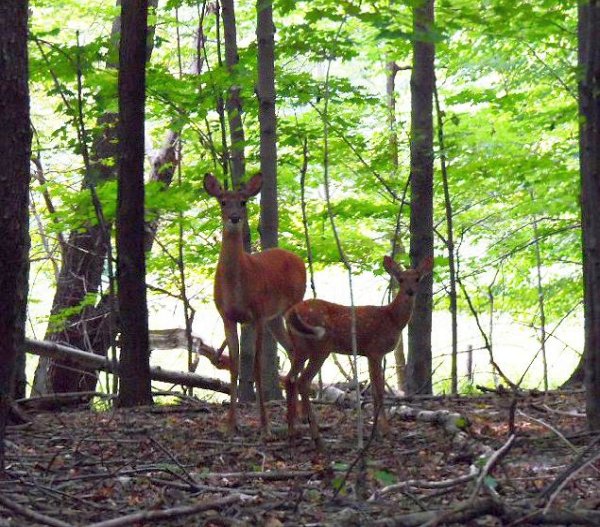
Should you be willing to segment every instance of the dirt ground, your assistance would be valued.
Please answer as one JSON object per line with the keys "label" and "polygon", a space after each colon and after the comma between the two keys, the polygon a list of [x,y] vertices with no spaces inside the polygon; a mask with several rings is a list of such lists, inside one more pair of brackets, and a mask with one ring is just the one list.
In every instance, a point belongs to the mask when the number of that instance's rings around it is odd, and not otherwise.
{"label": "dirt ground", "polygon": [[[391,433],[383,438],[371,437],[371,406],[365,405],[364,450],[357,450],[356,410],[331,404],[317,404],[325,447],[317,453],[306,430],[293,446],[286,437],[284,403],[271,403],[269,409],[275,436],[269,440],[261,439],[256,405],[240,405],[241,433],[230,438],[224,428],[227,406],[183,398],[179,404],[100,412],[85,410],[30,412],[31,424],[10,427],[7,433],[5,478],[0,481],[0,526],[60,526],[241,526],[466,525],[489,526],[512,525],[600,525],[600,447],[587,431],[582,392],[552,392],[546,395],[490,393],[477,397],[439,397],[387,400],[388,407],[407,406],[391,417]],[[448,411],[454,414],[453,426],[448,426]]]}

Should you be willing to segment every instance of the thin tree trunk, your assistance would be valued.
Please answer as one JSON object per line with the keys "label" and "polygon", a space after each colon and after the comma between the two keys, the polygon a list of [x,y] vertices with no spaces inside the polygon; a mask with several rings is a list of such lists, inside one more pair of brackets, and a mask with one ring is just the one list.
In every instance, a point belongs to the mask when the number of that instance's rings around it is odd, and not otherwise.
{"label": "thin tree trunk", "polygon": [[[433,140],[432,103],[434,83],[434,63],[435,49],[431,37],[434,19],[434,0],[421,0],[413,10],[413,26],[415,37],[413,43],[413,66],[411,78],[411,176],[410,253],[412,265],[416,267],[425,257],[433,257]],[[422,393],[427,394],[432,392],[432,359],[431,340],[432,318],[432,275],[427,275],[421,283],[408,332],[409,352],[406,371],[408,394]]]}
{"label": "thin tree trunk", "polygon": [[434,96],[436,111],[439,151],[440,149],[440,164],[444,195],[446,223],[447,231],[446,240],[446,245],[448,253],[449,289],[448,293],[449,299],[451,319],[451,394],[458,394],[458,335],[456,270],[452,204],[449,187],[446,158],[443,114],[440,107],[439,98],[434,79]]}
{"label": "thin tree trunk", "polygon": [[[399,169],[399,155],[397,125],[396,112],[396,101],[395,84],[396,76],[399,70],[398,66],[395,61],[388,61],[386,68],[386,90],[388,110],[389,141],[390,157],[394,173],[392,177],[397,178]],[[405,378],[406,361],[404,349],[404,339],[403,332],[400,332],[399,338],[394,349],[395,366],[397,386],[400,391],[406,391]],[[394,234],[394,239],[392,243],[392,251],[402,245],[400,228]],[[390,281],[390,296],[392,295],[395,284],[393,278]],[[391,255],[395,258],[395,253]]]}
{"label": "thin tree trunk", "polygon": [[121,13],[122,23],[120,46],[119,77],[119,118],[117,210],[116,229],[118,278],[118,299],[121,336],[120,386],[118,404],[127,407],[152,404],[148,326],[148,314],[146,294],[146,271],[144,245],[144,200],[145,84],[146,45],[148,6],[146,0],[123,0]]}
{"label": "thin tree trunk", "polygon": [[[70,233],[63,258],[50,316],[55,316],[66,309],[81,306],[80,312],[69,317],[60,329],[49,325],[44,339],[68,344],[81,349],[106,353],[105,341],[112,333],[109,328],[114,325],[106,299],[101,299],[97,306],[94,300],[99,292],[107,250],[105,241],[107,234],[102,232],[102,227],[98,224],[82,226],[85,228]],[[65,392],[86,391],[97,382],[94,370],[86,370],[69,360],[40,358],[33,383],[32,393],[41,394]],[[91,155],[91,170],[84,175],[83,190],[115,177],[114,160],[116,156],[116,114],[108,113],[98,120],[102,132],[93,141]],[[121,22],[118,16],[114,21],[110,38],[111,45],[106,68],[116,68],[118,64],[117,55]],[[150,57],[153,47],[154,28],[150,28],[146,44],[146,59]],[[148,0],[149,7],[156,9],[159,0]],[[85,305],[88,299],[92,299],[92,305]]]}
{"label": "thin tree trunk", "polygon": [[[232,182],[235,187],[243,180],[245,172],[245,156],[244,152],[245,138],[242,119],[242,105],[239,86],[233,85],[230,89],[225,103],[228,118],[230,134],[230,149]],[[225,60],[228,71],[234,76],[235,68],[239,61],[237,42],[237,33],[234,0],[221,0],[224,32]]]}
{"label": "thin tree trunk", "polygon": [[[262,249],[277,247],[278,241],[277,163],[275,95],[275,66],[273,9],[271,0],[257,0],[256,6],[257,14],[258,76],[257,94],[259,105],[260,145],[260,164],[263,180],[261,195],[260,233]],[[264,345],[263,354],[265,399],[280,399],[282,395],[278,377],[279,362],[276,343],[270,333],[266,332],[263,339]]]}
{"label": "thin tree trunk", "polygon": [[2,198],[2,220],[0,224],[0,289],[2,293],[0,297],[0,473],[4,473],[5,466],[4,447],[5,430],[14,391],[15,370],[18,354],[24,354],[23,347],[27,304],[30,242],[29,235],[29,217],[28,213],[31,147],[31,132],[29,106],[27,38],[28,1],[19,0],[6,0],[0,4],[0,104],[0,155],[3,165],[0,175],[0,194]]}
{"label": "thin tree trunk", "polygon": [[580,81],[579,85],[580,135],[580,156],[583,253],[583,269],[585,336],[585,368],[586,408],[589,427],[596,431],[600,430],[600,212],[598,208],[600,201],[600,38],[600,2],[595,0],[579,4],[579,21],[578,26]]}
{"label": "thin tree trunk", "polygon": [[[243,110],[239,86],[233,84],[230,89],[225,104],[228,120],[230,136],[230,156],[232,182],[234,187],[240,184],[245,179],[245,137],[242,118]],[[248,402],[255,399],[253,380],[253,367],[255,334],[251,325],[245,325],[241,327],[240,346],[240,362],[239,395],[240,401]],[[221,4],[224,33],[225,61],[228,70],[235,79],[235,69],[239,61],[237,42],[237,31],[234,0],[223,0]],[[251,236],[247,218],[244,227],[244,248],[246,252],[251,252]],[[265,335],[265,342],[269,339],[270,335]],[[265,374],[265,379],[269,377]]]}
{"label": "thin tree trunk", "polygon": [[[534,215],[533,222],[533,231],[534,247],[536,266],[536,284],[538,296],[538,301],[540,320],[540,336],[539,334],[540,350],[542,355],[543,373],[543,379],[544,391],[548,391],[548,366],[546,348],[547,332],[546,328],[545,297],[542,275],[542,257],[540,243],[540,238],[537,215]],[[533,190],[530,190],[530,195],[533,203],[535,197]]]}

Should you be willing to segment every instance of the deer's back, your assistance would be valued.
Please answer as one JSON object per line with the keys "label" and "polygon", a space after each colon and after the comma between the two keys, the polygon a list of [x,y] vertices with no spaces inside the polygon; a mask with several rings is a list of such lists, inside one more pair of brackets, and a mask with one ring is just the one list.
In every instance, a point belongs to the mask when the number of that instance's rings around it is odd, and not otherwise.
{"label": "deer's back", "polygon": [[215,299],[220,312],[238,322],[250,322],[259,318],[272,318],[282,314],[303,298],[306,286],[306,272],[303,260],[292,252],[277,248],[273,248],[261,252],[243,255],[238,273],[233,273],[220,263],[217,269],[217,275],[215,283]]}
{"label": "deer's back", "polygon": [[[344,354],[352,354],[352,308],[318,299],[311,299],[298,304],[294,308],[304,322],[312,326],[319,326],[325,328],[325,335],[318,341],[312,340],[313,347],[317,347],[327,353],[334,352]],[[391,351],[397,343],[401,329],[392,315],[388,306],[355,306],[357,351],[360,356],[374,353],[383,355]]]}

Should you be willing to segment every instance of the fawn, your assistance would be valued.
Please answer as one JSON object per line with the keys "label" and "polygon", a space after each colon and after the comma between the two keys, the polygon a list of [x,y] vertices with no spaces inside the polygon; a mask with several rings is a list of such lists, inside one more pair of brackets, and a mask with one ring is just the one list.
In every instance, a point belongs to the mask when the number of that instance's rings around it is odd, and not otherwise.
{"label": "fawn", "polygon": [[[296,304],[285,315],[289,335],[292,342],[291,369],[285,380],[286,389],[288,432],[290,437],[294,437],[298,395],[301,395],[303,412],[308,417],[311,436],[317,446],[321,446],[317,420],[309,399],[309,389],[312,380],[330,353],[352,354],[352,308],[317,299],[311,299]],[[387,433],[389,426],[383,407],[384,381],[382,362],[384,355],[392,351],[398,340],[402,330],[408,323],[411,317],[419,281],[433,270],[433,258],[426,258],[414,269],[402,270],[391,257],[385,256],[383,262],[385,270],[398,281],[399,287],[398,293],[390,304],[383,306],[355,306],[357,354],[368,357],[369,373],[374,396],[374,413],[378,415],[379,431]]]}
{"label": "fawn", "polygon": [[239,360],[239,344],[237,324],[249,323],[254,325],[256,337],[253,371],[260,411],[261,427],[266,436],[270,435],[270,426],[264,403],[262,380],[262,347],[265,325],[286,350],[290,351],[291,343],[283,325],[283,315],[289,308],[303,299],[306,286],[306,272],[303,260],[290,251],[274,248],[251,254],[245,252],[243,246],[243,228],[247,218],[246,201],[259,193],[262,185],[262,176],[258,173],[237,191],[225,191],[211,173],[204,176],[204,187],[207,193],[218,200],[221,208],[222,230],[222,242],[214,283],[214,298],[216,306],[223,320],[231,367],[231,397],[228,419],[229,431],[233,432],[237,427],[237,391]]}

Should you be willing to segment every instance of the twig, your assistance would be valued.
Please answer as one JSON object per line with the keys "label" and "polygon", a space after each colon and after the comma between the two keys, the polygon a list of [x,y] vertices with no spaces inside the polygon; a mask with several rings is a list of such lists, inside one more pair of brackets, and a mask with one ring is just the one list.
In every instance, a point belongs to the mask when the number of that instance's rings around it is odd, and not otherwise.
{"label": "twig", "polygon": [[146,522],[156,521],[190,515],[210,509],[218,509],[242,501],[242,495],[236,494],[228,497],[205,501],[192,505],[176,507],[162,510],[147,510],[108,520],[90,524],[86,527],[122,527],[139,523]]}
{"label": "twig", "polygon": [[0,493],[0,504],[10,510],[18,514],[31,520],[34,520],[40,523],[54,527],[73,527],[73,525],[42,514],[28,508],[18,503],[13,499],[11,499]]}
{"label": "twig", "polygon": [[499,449],[491,455],[481,471],[477,480],[474,488],[468,501],[474,501],[480,489],[483,484],[484,480],[497,463],[501,459],[506,455],[512,446],[516,437],[513,433],[500,449]]}
{"label": "twig", "polygon": [[[600,452],[596,451],[596,447],[600,441],[600,436],[597,436],[579,455],[569,467],[554,480],[554,482],[544,489],[540,495],[543,500],[547,498],[548,502],[544,508],[544,512],[546,512],[567,483],[576,475],[600,457]],[[589,459],[584,459],[592,452],[596,452]]]}
{"label": "twig", "polygon": [[[432,518],[422,524],[422,527],[435,527],[443,522],[452,523],[449,519],[452,515],[463,514],[476,507],[477,501],[477,496],[481,487],[485,479],[489,473],[498,462],[510,449],[515,439],[514,433],[508,439],[502,447],[496,451],[490,456],[482,469],[481,469],[473,490],[467,500],[458,506],[450,510],[435,514]],[[497,504],[496,500],[492,500],[492,506]]]}
{"label": "twig", "polygon": [[478,476],[478,471],[472,466],[469,474],[462,475],[455,478],[438,481],[416,480],[408,480],[386,486],[374,492],[368,501],[375,501],[385,495],[397,491],[402,491],[410,487],[429,489],[445,489],[460,485],[473,480]]}
{"label": "twig", "polygon": [[486,515],[492,515],[500,519],[500,524],[506,525],[512,522],[520,522],[526,515],[528,524],[549,525],[583,525],[598,526],[600,519],[600,512],[593,510],[555,510],[544,513],[541,509],[512,506],[491,498],[484,498],[473,501],[469,500],[450,510],[440,511],[429,511],[405,514],[381,519],[370,523],[376,527],[421,527],[428,524],[435,518],[443,514],[446,524],[465,525],[471,521]]}
{"label": "twig", "polygon": [[221,473],[204,473],[195,475],[196,479],[222,478],[235,479],[262,479],[266,481],[278,481],[297,478],[311,477],[315,475],[315,471],[299,471],[288,470],[284,471],[237,472]]}
{"label": "twig", "polygon": [[520,410],[516,411],[519,415],[537,423],[553,432],[557,437],[567,445],[573,452],[578,453],[578,450],[560,431],[550,424],[542,420],[529,415]]}

